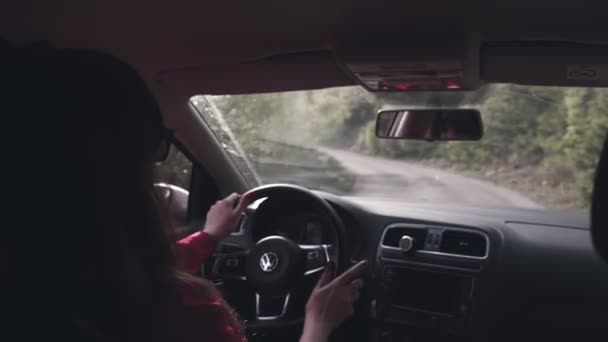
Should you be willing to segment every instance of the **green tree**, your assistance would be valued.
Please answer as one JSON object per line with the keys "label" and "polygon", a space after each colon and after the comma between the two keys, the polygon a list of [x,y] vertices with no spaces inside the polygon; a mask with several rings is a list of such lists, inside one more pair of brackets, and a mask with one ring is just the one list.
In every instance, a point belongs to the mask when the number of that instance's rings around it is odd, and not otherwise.
{"label": "green tree", "polygon": [[589,203],[592,187],[592,180],[601,150],[604,137],[608,129],[608,92],[603,89],[570,89],[566,92],[565,103],[567,110],[567,129],[563,139],[563,154],[575,172],[575,179],[584,203]]}

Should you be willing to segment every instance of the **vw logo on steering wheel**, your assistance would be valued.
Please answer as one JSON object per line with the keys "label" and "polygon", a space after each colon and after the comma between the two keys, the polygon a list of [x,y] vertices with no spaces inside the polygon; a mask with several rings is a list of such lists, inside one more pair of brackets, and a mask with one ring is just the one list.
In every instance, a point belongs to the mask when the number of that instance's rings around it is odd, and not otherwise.
{"label": "vw logo on steering wheel", "polygon": [[279,260],[279,259],[276,253],[272,252],[267,252],[262,255],[259,262],[260,267],[263,272],[272,272],[278,266]]}

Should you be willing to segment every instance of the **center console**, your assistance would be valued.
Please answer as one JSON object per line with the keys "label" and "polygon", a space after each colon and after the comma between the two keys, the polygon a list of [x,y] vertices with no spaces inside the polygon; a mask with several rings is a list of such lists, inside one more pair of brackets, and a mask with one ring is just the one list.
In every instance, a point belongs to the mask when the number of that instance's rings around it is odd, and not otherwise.
{"label": "center console", "polygon": [[454,334],[465,330],[470,310],[475,294],[475,284],[477,275],[483,270],[489,254],[490,242],[487,234],[471,228],[409,224],[392,224],[385,229],[378,248],[377,267],[375,275],[377,287],[374,292],[372,300],[371,314],[377,323],[376,335],[380,341],[390,341],[399,329],[405,327],[415,327]]}

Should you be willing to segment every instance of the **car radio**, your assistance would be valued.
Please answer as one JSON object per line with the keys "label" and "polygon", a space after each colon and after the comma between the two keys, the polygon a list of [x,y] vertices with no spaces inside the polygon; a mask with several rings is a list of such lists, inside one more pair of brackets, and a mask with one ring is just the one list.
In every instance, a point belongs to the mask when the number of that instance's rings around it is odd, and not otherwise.
{"label": "car radio", "polygon": [[476,276],[483,271],[489,256],[490,246],[490,239],[486,232],[473,228],[431,224],[394,223],[386,227],[380,241],[377,254],[378,264],[375,275],[377,287],[372,302],[372,315],[380,322],[392,324],[416,325],[425,328],[439,329],[448,332],[456,332],[464,329],[473,299]]}
{"label": "car radio", "polygon": [[465,275],[449,274],[415,269],[399,266],[392,266],[384,265],[380,281],[380,288],[377,294],[372,314],[377,318],[387,322],[427,326],[435,328],[443,328],[447,330],[457,330],[464,324],[472,297],[474,283],[473,278]]}

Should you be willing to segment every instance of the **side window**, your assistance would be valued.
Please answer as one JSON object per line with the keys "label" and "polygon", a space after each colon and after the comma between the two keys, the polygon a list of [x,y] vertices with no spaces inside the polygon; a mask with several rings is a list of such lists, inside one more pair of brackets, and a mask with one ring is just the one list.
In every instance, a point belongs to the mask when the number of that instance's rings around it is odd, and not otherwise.
{"label": "side window", "polygon": [[163,162],[157,163],[156,168],[156,172],[157,182],[177,186],[187,191],[190,187],[190,182],[192,170],[192,162],[180,151],[176,147],[172,146],[167,157]]}
{"label": "side window", "polygon": [[167,213],[178,238],[187,235],[186,227],[188,218],[188,203],[190,184],[192,173],[192,163],[183,153],[173,146],[172,146],[166,159],[162,162],[156,163],[156,187],[162,198],[166,201],[167,207]]}

